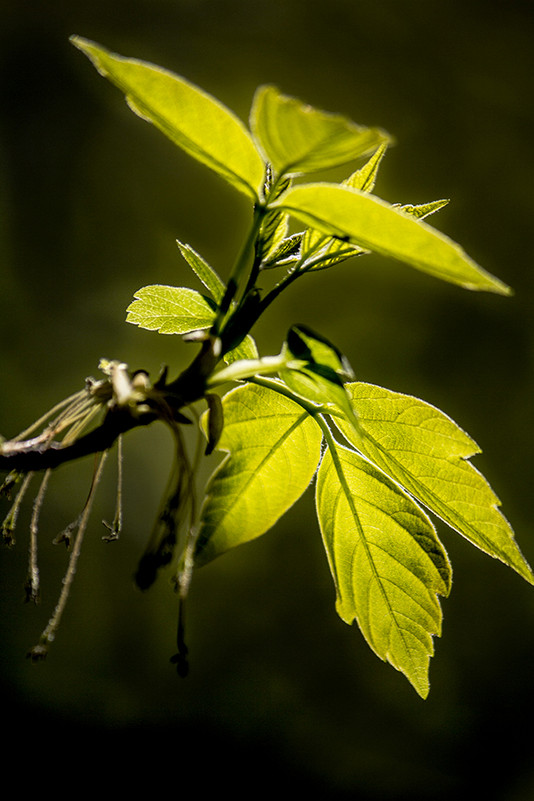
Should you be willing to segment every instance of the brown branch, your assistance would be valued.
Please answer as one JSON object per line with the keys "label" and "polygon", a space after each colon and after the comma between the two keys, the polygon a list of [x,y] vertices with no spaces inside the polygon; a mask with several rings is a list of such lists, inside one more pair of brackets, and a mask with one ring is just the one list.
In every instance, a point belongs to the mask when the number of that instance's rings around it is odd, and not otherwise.
{"label": "brown branch", "polygon": [[108,411],[102,423],[94,429],[68,445],[55,441],[44,444],[36,444],[36,438],[23,442],[5,442],[0,445],[0,471],[13,471],[24,473],[53,469],[64,463],[78,459],[88,455],[108,450],[120,435],[134,428],[148,425],[159,418],[156,411],[147,411],[135,414],[128,408],[113,408]]}

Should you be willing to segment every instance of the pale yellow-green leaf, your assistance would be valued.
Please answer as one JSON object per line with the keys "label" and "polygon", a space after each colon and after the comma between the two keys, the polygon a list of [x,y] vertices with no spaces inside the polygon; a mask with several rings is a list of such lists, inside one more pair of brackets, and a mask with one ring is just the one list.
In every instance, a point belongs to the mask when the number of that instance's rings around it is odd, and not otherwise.
{"label": "pale yellow-green leaf", "polygon": [[297,500],[307,488],[315,472],[320,456],[321,431],[312,418],[296,403],[271,389],[251,384],[247,384],[230,391],[223,399],[224,427],[217,449],[229,453],[210,479],[204,505],[195,561],[197,565],[205,564],[229,549],[258,537],[267,531]]}
{"label": "pale yellow-green leaf", "polygon": [[[357,170],[347,179],[342,184],[364,192],[371,192],[374,187],[379,166],[387,148],[386,142],[375,151],[371,157],[361,168]],[[334,254],[340,250],[347,251],[346,243],[329,237],[322,231],[318,231],[312,228],[308,228],[303,236],[302,245],[302,252],[306,257],[311,256],[319,249],[323,248]],[[339,260],[345,260],[349,256],[343,256],[339,259],[334,258],[319,265],[319,269],[332,265]],[[365,252],[362,248],[354,248],[351,255],[358,255]]]}
{"label": "pale yellow-green leaf", "polygon": [[151,285],[139,289],[135,294],[135,299],[127,308],[127,322],[131,323],[148,330],[156,330],[163,334],[184,334],[194,330],[211,328],[215,317],[215,312],[205,297],[195,290],[189,288],[158,285]]}
{"label": "pale yellow-green leaf", "polygon": [[282,94],[274,86],[263,86],[256,91],[250,116],[251,129],[267,160],[278,174],[297,174],[314,172],[342,164],[365,155],[388,140],[387,134],[377,129],[358,126],[340,114],[332,114],[312,107],[295,98]]}
{"label": "pale yellow-green leaf", "polygon": [[318,472],[316,494],[317,511],[323,538],[336,588],[338,614],[347,623],[357,622],[369,645],[380,658],[387,661],[406,676],[420,695],[425,698],[429,691],[428,674],[429,660],[433,653],[433,636],[441,633],[442,614],[437,595],[448,595],[451,581],[451,571],[447,556],[429,519],[412,498],[367,460],[353,451],[331,442],[325,453]]}
{"label": "pale yellow-green leaf", "polygon": [[242,192],[254,199],[258,198],[264,179],[265,165],[246,127],[231,111],[216,99],[183,78],[160,67],[134,59],[126,58],[110,52],[98,45],[80,37],[72,37],[73,44],[88,56],[99,72],[123,91],[132,110],[144,119],[151,122],[177,145],[189,154],[215,171]]}
{"label": "pale yellow-green leaf", "polygon": [[500,560],[515,570],[530,583],[534,583],[534,576],[517,545],[512,528],[499,509],[500,502],[486,480],[468,459],[481,451],[476,443],[446,415],[431,405],[416,398],[365,383],[356,382],[345,385],[360,424],[361,438],[348,421],[338,417],[335,420],[341,431],[354,445],[430,510],[482,551]]}
{"label": "pale yellow-green leaf", "polygon": [[193,249],[190,245],[177,241],[181,255],[210,293],[213,299],[219,304],[225,292],[225,285],[213,268],[208,264],[204,258]]}
{"label": "pale yellow-green leaf", "polygon": [[339,237],[352,244],[396,259],[431,275],[472,290],[482,290],[509,295],[510,289],[498,279],[486,272],[467,255],[460,246],[425,222],[374,196],[347,186],[324,183],[298,185],[291,189],[271,205],[283,208],[311,227]]}
{"label": "pale yellow-green leaf", "polygon": [[[134,301],[128,306],[126,321],[147,330],[157,331],[161,334],[185,334],[193,331],[210,329],[215,319],[215,312],[213,307],[204,296],[195,290],[189,288],[158,285],[150,285],[136,291]],[[253,359],[258,357],[258,351],[254,340],[249,333],[241,343],[224,356],[224,361],[228,363],[241,359]],[[197,255],[189,248],[188,257],[193,260]],[[217,285],[213,284],[211,288],[217,293]]]}

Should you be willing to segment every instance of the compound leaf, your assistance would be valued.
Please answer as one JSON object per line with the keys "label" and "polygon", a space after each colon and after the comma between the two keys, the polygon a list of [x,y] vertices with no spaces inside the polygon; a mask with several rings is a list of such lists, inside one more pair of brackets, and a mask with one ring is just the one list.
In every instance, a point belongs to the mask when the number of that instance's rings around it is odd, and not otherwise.
{"label": "compound leaf", "polygon": [[345,385],[363,432],[361,438],[347,419],[336,418],[336,423],[345,436],[362,452],[431,511],[481,550],[511,567],[530,583],[534,583],[534,576],[516,544],[512,528],[499,509],[500,502],[486,480],[467,459],[481,451],[476,443],[446,415],[431,405],[416,398],[364,383],[355,382]]}
{"label": "compound leaf", "polygon": [[371,152],[388,139],[387,135],[378,129],[358,126],[343,116],[326,112],[312,107],[295,98],[284,95],[274,86],[263,86],[256,91],[250,115],[251,130],[269,162],[276,173],[283,175],[309,173],[343,164]]}
{"label": "compound leaf", "polygon": [[423,698],[429,691],[428,673],[429,660],[433,653],[433,636],[441,633],[442,614],[437,595],[448,595],[451,582],[451,569],[445,552],[429,519],[415,502],[384,474],[363,457],[331,440],[322,460],[317,479],[316,502],[320,527],[336,589],[338,614],[348,625],[356,620],[366,640],[375,653],[404,674]]}
{"label": "compound leaf", "polygon": [[72,37],[73,44],[88,56],[99,72],[125,93],[127,101],[134,112],[156,126],[177,145],[194,158],[208,166],[249,197],[257,199],[264,181],[265,165],[246,127],[230,110],[217,100],[185,79],[155,65],[113,54],[96,44],[79,37]]}
{"label": "compound leaf", "polygon": [[315,183],[293,187],[271,205],[283,208],[312,227],[338,237],[353,244],[402,261],[417,269],[471,290],[482,290],[509,295],[510,289],[498,279],[486,272],[478,265],[452,240],[412,214],[408,214],[376,197],[351,187],[325,183]]}
{"label": "compound leaf", "polygon": [[307,488],[315,472],[320,458],[321,432],[314,420],[297,403],[272,390],[251,383],[229,391],[223,399],[224,429],[216,449],[225,451],[229,454],[214,473],[208,484],[195,560],[196,565],[205,564],[229,549],[258,537],[267,531],[294,504]]}

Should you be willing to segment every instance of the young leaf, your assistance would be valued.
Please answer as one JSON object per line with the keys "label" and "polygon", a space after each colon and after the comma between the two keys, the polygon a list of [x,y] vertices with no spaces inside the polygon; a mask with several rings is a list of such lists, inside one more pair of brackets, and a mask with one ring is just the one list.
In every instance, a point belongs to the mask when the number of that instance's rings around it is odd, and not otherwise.
{"label": "young leaf", "polygon": [[387,134],[377,129],[358,126],[343,116],[329,113],[313,108],[292,97],[281,94],[274,86],[259,87],[255,95],[250,116],[250,126],[256,140],[276,173],[281,175],[309,173],[346,163],[370,152],[388,140]]}
{"label": "young leaf", "polygon": [[281,369],[279,375],[288,387],[302,397],[317,405],[332,404],[338,409],[342,409],[357,431],[358,421],[344,387],[344,380],[353,377],[352,369],[346,358],[327,340],[304,326],[293,326],[288,333],[286,351],[294,357],[295,365],[288,364],[287,368]]}
{"label": "young leaf", "polygon": [[[152,331],[156,330],[161,334],[186,334],[193,331],[210,329],[213,324],[216,313],[212,302],[195,290],[189,288],[158,285],[150,285],[140,289],[134,294],[135,299],[127,308],[127,322],[137,325],[141,328]],[[255,342],[248,334],[239,346],[225,354],[224,359],[227,363],[240,359],[257,358],[258,354]],[[193,260],[191,248],[187,255]],[[214,283],[212,287],[216,291]]]}
{"label": "young leaf", "polygon": [[131,323],[148,330],[156,330],[163,334],[184,334],[196,330],[210,328],[215,318],[215,312],[213,307],[203,295],[196,291],[188,288],[157,285],[150,285],[140,289],[134,294],[135,299],[127,308],[127,322]]}
{"label": "young leaf", "polygon": [[429,203],[413,205],[409,204],[404,204],[396,207],[401,211],[405,213],[413,216],[419,219],[422,219],[435,213],[449,203],[449,199],[440,199]]}
{"label": "young leaf", "polygon": [[258,198],[264,181],[265,165],[246,127],[232,112],[217,100],[181,77],[154,65],[113,54],[96,44],[79,37],[72,37],[73,44],[88,56],[100,73],[124,92],[129,105],[135,113],[152,123],[183,150],[218,173],[231,184],[254,200]]}
{"label": "young leaf", "polygon": [[225,451],[229,454],[215,472],[208,484],[195,560],[196,565],[205,564],[229,549],[258,537],[267,531],[294,504],[307,488],[316,470],[320,457],[321,431],[315,422],[299,405],[273,390],[251,384],[247,384],[230,391],[223,399],[225,425],[217,449]]}
{"label": "young leaf", "polygon": [[272,204],[284,208],[296,217],[312,227],[338,237],[358,246],[402,261],[422,271],[471,290],[482,290],[503,294],[510,294],[510,289],[498,279],[486,272],[467,255],[459,245],[421,220],[406,213],[378,198],[350,187],[333,184],[323,183],[296,186]]}
{"label": "young leaf", "polygon": [[448,595],[451,582],[451,570],[447,557],[430,521],[417,504],[394,483],[365,459],[331,440],[319,468],[316,491],[317,511],[324,542],[336,588],[338,614],[348,624],[356,620],[367,642],[377,655],[405,674],[418,693],[424,698],[429,692],[428,673],[429,659],[433,652],[432,635],[440,635],[442,615],[437,595]]}
{"label": "young leaf", "polygon": [[177,240],[177,244],[184,259],[195,273],[199,279],[210,293],[214,301],[219,304],[224,294],[225,286],[223,282],[215,271],[190,245],[182,243]]}
{"label": "young leaf", "polygon": [[431,511],[481,550],[511,567],[530,583],[534,583],[534,576],[516,544],[512,528],[499,510],[500,502],[485,479],[467,459],[480,451],[476,443],[445,414],[429,404],[416,398],[364,383],[350,383],[345,385],[353,406],[358,415],[362,437],[343,418],[336,418],[336,423],[348,440]]}

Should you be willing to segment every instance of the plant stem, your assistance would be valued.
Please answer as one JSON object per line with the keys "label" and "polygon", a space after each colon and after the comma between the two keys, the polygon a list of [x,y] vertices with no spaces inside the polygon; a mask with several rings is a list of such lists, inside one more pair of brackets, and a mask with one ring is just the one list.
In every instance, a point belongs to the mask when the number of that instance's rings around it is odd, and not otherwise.
{"label": "plant stem", "polygon": [[263,204],[257,203],[254,208],[253,219],[247,236],[227,283],[226,289],[219,307],[218,313],[212,328],[212,335],[219,337],[223,329],[229,309],[242,283],[243,276],[250,263],[251,257],[254,252],[256,240],[262,223],[266,208]]}

